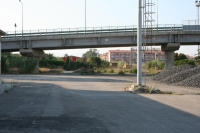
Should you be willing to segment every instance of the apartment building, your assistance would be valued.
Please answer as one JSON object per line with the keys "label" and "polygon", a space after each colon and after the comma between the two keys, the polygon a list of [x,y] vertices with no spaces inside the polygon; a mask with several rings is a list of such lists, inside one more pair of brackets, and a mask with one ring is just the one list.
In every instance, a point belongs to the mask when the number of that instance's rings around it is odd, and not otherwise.
{"label": "apartment building", "polygon": [[[111,66],[116,67],[117,67],[118,62],[121,61],[125,61],[127,65],[130,65],[132,62],[132,64],[137,63],[137,49],[126,50],[122,50],[116,49],[118,50],[110,50],[106,53],[100,54],[100,58],[103,60],[105,60],[111,63]],[[142,52],[142,59],[143,63],[149,61],[157,59],[163,60],[164,62],[165,58],[165,53],[163,52],[159,49],[154,49],[152,50],[147,50]]]}

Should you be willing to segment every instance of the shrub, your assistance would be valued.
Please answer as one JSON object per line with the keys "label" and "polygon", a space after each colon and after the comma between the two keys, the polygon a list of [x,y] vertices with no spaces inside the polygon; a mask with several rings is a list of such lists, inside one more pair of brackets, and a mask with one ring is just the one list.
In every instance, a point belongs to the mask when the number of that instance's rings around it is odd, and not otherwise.
{"label": "shrub", "polygon": [[111,68],[110,73],[114,73],[114,69],[112,69]]}
{"label": "shrub", "polygon": [[185,59],[181,59],[183,60],[179,60],[175,61],[174,65],[177,66],[188,64],[189,65],[195,65],[195,62],[193,60]]}
{"label": "shrub", "polygon": [[159,60],[151,60],[153,61],[148,61],[147,64],[146,64],[148,69],[152,68],[156,68],[158,70],[163,70],[165,65],[165,63],[163,61]]}
{"label": "shrub", "polygon": [[121,75],[125,75],[125,72],[123,71],[119,71],[118,74]]}
{"label": "shrub", "polygon": [[23,59],[19,62],[18,61],[18,65],[19,73],[23,74],[32,73],[37,63],[37,60],[36,59],[24,57],[25,58],[21,58]]}
{"label": "shrub", "polygon": [[132,73],[136,74],[137,72],[137,68],[133,68],[135,69],[131,69],[130,72],[131,73]]}

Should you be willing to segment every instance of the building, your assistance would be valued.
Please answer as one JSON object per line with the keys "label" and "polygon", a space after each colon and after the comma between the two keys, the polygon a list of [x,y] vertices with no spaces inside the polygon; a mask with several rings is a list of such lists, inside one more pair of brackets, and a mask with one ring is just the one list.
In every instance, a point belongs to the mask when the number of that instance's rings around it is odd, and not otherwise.
{"label": "building", "polygon": [[[100,54],[100,58],[103,60],[105,60],[109,62],[110,62],[112,67],[117,67],[119,61],[125,61],[127,65],[128,65],[132,64],[137,63],[137,49],[126,50],[122,50],[116,49],[118,50],[110,50],[106,53]],[[142,59],[143,63],[149,61],[157,59],[163,60],[164,62],[165,58],[165,53],[163,52],[159,49],[148,49],[150,50],[143,51],[142,54]]]}
{"label": "building", "polygon": [[[75,62],[79,60],[80,59],[82,58],[80,57],[74,56],[66,56],[62,58],[62,59],[65,63],[68,57],[69,57],[69,60],[73,62]],[[82,57],[84,63],[85,62],[87,61],[87,58],[84,57],[83,59]]]}

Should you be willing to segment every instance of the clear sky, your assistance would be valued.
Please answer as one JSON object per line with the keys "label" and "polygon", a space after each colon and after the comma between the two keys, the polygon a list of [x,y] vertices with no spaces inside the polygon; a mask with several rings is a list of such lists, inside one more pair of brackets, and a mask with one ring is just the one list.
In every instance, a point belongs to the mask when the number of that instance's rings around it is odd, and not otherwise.
{"label": "clear sky", "polygon": [[[23,21],[24,22],[23,27],[24,30],[52,29],[63,28],[76,28],[85,26],[85,0],[21,0],[23,4],[23,12],[24,16]],[[86,0],[86,23],[87,27],[119,26],[124,26],[137,25],[137,16],[138,0]],[[197,19],[197,10],[195,6],[195,0],[151,0],[155,2],[157,8],[158,4],[158,21],[156,15],[154,20],[160,24],[182,24],[184,20],[193,20]],[[14,24],[17,23],[17,31],[22,30],[22,4],[17,0],[0,0],[0,19],[1,17],[0,25],[0,29],[6,31],[14,31],[15,29]],[[80,56],[89,49],[83,49],[75,50],[64,50],[44,51],[47,53],[52,53],[56,56],[63,56],[66,54]],[[197,46],[182,46],[178,52],[192,55],[197,54]],[[104,48],[98,49],[100,54],[106,52],[110,49],[130,49],[130,47],[125,48]],[[157,14],[157,9],[155,9],[155,10]]]}

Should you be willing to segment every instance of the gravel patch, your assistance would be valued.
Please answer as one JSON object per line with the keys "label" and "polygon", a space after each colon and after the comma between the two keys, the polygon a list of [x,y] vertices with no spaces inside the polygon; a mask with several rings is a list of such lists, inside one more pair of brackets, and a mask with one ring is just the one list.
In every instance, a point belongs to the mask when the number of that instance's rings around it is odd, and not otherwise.
{"label": "gravel patch", "polygon": [[180,82],[174,84],[172,85],[182,86],[195,87],[196,87],[200,88],[200,74],[198,74],[194,76],[186,79]]}
{"label": "gravel patch", "polygon": [[161,83],[171,84],[173,85],[189,87],[196,87],[200,88],[200,67],[198,67],[190,65],[183,65],[185,66],[180,66],[172,67],[171,69],[167,70],[165,70],[161,72],[153,77],[152,78],[152,79]]}
{"label": "gravel patch", "polygon": [[184,65],[180,66],[175,66],[170,69],[165,70],[159,73],[153,77],[152,78],[153,80],[160,81],[161,79],[165,79],[165,78],[177,73],[180,73],[178,72],[183,71],[191,69],[196,67],[197,66],[189,65]]}

